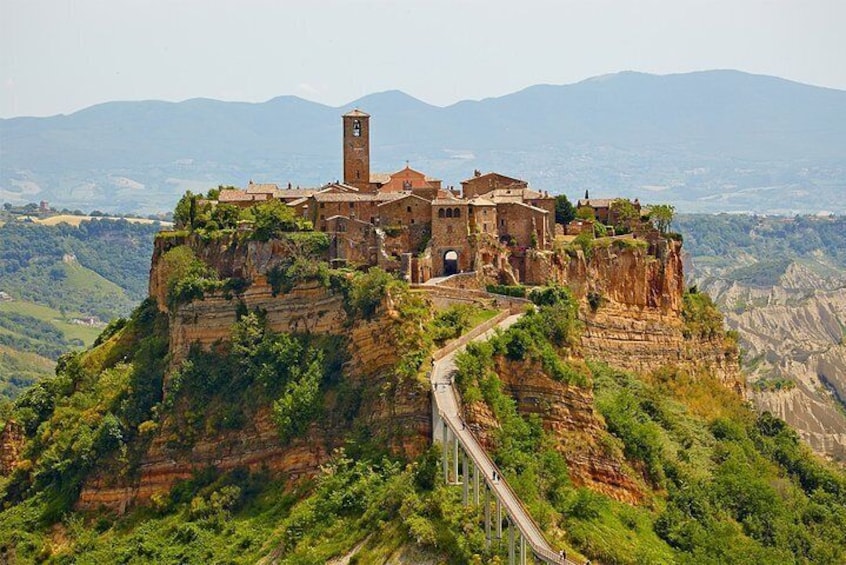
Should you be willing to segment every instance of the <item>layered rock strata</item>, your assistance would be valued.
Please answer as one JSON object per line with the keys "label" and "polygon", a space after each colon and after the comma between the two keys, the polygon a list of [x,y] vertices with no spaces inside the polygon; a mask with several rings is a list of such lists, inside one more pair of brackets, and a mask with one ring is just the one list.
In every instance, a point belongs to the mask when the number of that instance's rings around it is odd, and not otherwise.
{"label": "layered rock strata", "polygon": [[713,339],[685,338],[682,315],[684,280],[681,243],[671,240],[657,240],[648,245],[614,244],[594,247],[588,257],[583,251],[565,253],[537,252],[527,260],[527,271],[533,282],[552,281],[569,286],[580,301],[579,317],[584,323],[580,353],[586,358],[604,361],[610,365],[633,371],[646,372],[672,365],[696,371],[705,370],[714,374],[729,387],[741,391],[743,387],[736,352],[718,337]]}
{"label": "layered rock strata", "polygon": [[[518,411],[524,414],[535,414],[540,418],[543,426],[556,441],[556,447],[562,454],[567,462],[571,481],[578,486],[585,486],[620,501],[636,505],[643,497],[642,488],[626,472],[624,459],[621,453],[603,447],[602,438],[607,435],[601,417],[595,412],[593,396],[591,389],[568,385],[549,378],[538,364],[526,362],[514,362],[499,358],[495,370],[509,394],[516,401]],[[463,407],[467,423],[487,449],[495,448],[495,430],[500,426],[484,402],[474,402]]]}

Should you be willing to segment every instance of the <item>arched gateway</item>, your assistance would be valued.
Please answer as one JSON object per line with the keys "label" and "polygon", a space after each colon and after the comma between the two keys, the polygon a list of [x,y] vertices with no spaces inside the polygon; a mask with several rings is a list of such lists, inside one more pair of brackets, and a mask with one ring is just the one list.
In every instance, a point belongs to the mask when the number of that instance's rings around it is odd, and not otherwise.
{"label": "arched gateway", "polygon": [[455,250],[450,250],[444,253],[443,259],[444,271],[444,276],[449,276],[458,273],[458,254]]}

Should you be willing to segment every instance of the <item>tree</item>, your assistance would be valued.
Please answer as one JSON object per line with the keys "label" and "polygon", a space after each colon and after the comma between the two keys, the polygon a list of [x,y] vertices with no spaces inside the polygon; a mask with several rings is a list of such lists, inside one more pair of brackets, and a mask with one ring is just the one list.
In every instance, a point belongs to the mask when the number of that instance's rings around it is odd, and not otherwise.
{"label": "tree", "polygon": [[582,220],[595,220],[595,213],[593,208],[589,206],[583,206],[578,208],[576,212],[575,217]]}
{"label": "tree", "polygon": [[555,197],[555,222],[561,224],[567,224],[575,218],[576,214],[575,210],[573,206],[566,195],[562,194]]}
{"label": "tree", "polygon": [[635,224],[639,219],[639,211],[630,200],[622,198],[618,198],[611,203],[610,209],[609,220],[619,232],[632,229]]}
{"label": "tree", "polygon": [[174,221],[177,227],[192,229],[196,212],[196,196],[189,189],[181,198],[177,204],[174,213]]}
{"label": "tree", "polygon": [[675,209],[673,205],[655,205],[651,207],[649,217],[656,229],[663,234],[667,232],[673,220]]}
{"label": "tree", "polygon": [[240,213],[239,208],[231,204],[218,204],[211,213],[211,219],[216,222],[221,229],[236,228]]}
{"label": "tree", "polygon": [[265,203],[260,204],[250,209],[253,217],[254,225],[254,238],[260,241],[266,241],[274,237],[283,232],[292,232],[297,231],[301,228],[301,223],[295,215],[293,209],[278,200],[272,200]]}

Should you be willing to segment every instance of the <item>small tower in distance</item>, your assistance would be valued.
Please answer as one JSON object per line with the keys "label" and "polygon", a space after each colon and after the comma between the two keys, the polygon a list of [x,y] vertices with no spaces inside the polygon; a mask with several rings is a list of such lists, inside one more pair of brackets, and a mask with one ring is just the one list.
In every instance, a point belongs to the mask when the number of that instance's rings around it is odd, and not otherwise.
{"label": "small tower in distance", "polygon": [[370,191],[369,133],[369,115],[357,109],[342,115],[343,123],[343,183],[353,186],[362,191]]}

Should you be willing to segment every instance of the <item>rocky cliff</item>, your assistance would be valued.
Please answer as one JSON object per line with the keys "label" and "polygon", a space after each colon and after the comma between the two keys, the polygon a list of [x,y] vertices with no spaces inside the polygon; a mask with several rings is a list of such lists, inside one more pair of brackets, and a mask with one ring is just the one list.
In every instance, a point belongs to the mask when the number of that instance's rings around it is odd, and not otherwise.
{"label": "rocky cliff", "polygon": [[[349,319],[342,296],[319,284],[308,283],[274,296],[266,277],[267,271],[292,252],[290,246],[278,241],[239,244],[232,241],[206,244],[194,237],[157,242],[151,270],[150,293],[169,317],[170,373],[184,359],[193,343],[207,350],[228,339],[239,309],[259,309],[266,313],[267,326],[274,331],[299,334],[343,336],[347,358],[341,379],[356,392],[357,403],[339,406],[338,394],[329,389],[324,399],[325,419],[312,425],[304,436],[286,443],[280,442],[268,403],[243,418],[244,424],[239,429],[205,433],[194,439],[189,448],[179,446],[183,433],[175,419],[166,417],[153,432],[135,477],[126,479],[106,471],[88,480],[78,501],[81,508],[105,506],[121,511],[135,503],[143,503],[156,494],[167,492],[176,481],[191,477],[193,473],[212,466],[222,472],[243,466],[254,471],[265,470],[292,480],[315,474],[336,448],[343,447],[352,428],[365,429],[395,454],[414,458],[425,450],[431,438],[431,408],[428,387],[413,379],[395,379],[389,375],[403,352],[397,345],[399,318],[389,298],[371,319]],[[214,292],[169,311],[166,298],[166,276],[161,259],[167,250],[177,245],[189,245],[204,263],[215,270],[220,277],[237,277],[252,281],[248,288],[237,296]]]}
{"label": "rocky cliff", "polygon": [[22,427],[12,420],[8,420],[5,424],[0,435],[0,476],[7,476],[15,469],[20,459],[21,454],[26,439]]}
{"label": "rocky cliff", "polygon": [[[266,313],[268,328],[280,332],[342,336],[348,353],[343,378],[360,391],[361,402],[351,416],[340,413],[332,393],[326,394],[324,412],[332,416],[312,426],[304,437],[283,445],[278,440],[267,407],[248,414],[242,429],[203,434],[187,448],[174,448],[181,432],[167,417],[153,433],[136,478],[119,480],[105,473],[87,482],[79,502],[84,508],[105,505],[119,509],[167,490],[176,482],[205,467],[267,469],[294,479],[312,474],[343,441],[346,432],[358,425],[372,431],[394,452],[412,455],[423,452],[431,433],[429,389],[417,381],[385,378],[404,352],[398,345],[399,316],[388,299],[373,320],[349,319],[342,295],[316,283],[299,284],[289,291],[275,294],[267,280],[269,271],[302,251],[296,242],[281,240],[265,242],[243,241],[234,237],[205,241],[195,236],[157,239],[150,276],[150,292],[169,319],[170,370],[184,359],[193,343],[208,349],[227,339],[240,311],[258,309]],[[577,355],[644,372],[668,365],[688,365],[713,370],[731,387],[740,383],[735,359],[720,340],[685,339],[682,318],[683,274],[679,243],[664,240],[651,244],[598,245],[591,253],[536,253],[526,260],[526,276],[533,282],[556,282],[570,286],[580,301],[580,317],[586,325]],[[537,366],[503,366],[497,368],[521,411],[541,413],[545,426],[554,432],[570,467],[573,481],[627,502],[639,502],[643,492],[626,471],[624,458],[602,446],[603,424],[594,411],[591,391],[551,381]],[[248,282],[237,294],[221,291],[207,292],[203,299],[168,307],[166,253],[177,246],[186,246],[221,279],[236,278]],[[480,406],[472,416],[484,440],[486,416]]]}
{"label": "rocky cliff", "polygon": [[743,388],[736,351],[719,336],[707,339],[694,336],[685,337],[682,315],[684,286],[684,272],[680,242],[665,239],[639,244],[634,240],[618,240],[593,247],[589,253],[582,251],[535,253],[527,264],[527,274],[533,282],[550,280],[569,286],[580,300],[580,317],[585,325],[581,343],[581,353],[585,358],[602,360],[610,365],[634,371],[652,371],[670,364],[694,370],[705,370],[716,374],[727,386],[739,390]]}
{"label": "rocky cliff", "polygon": [[[578,486],[585,486],[620,501],[635,504],[643,499],[643,488],[630,477],[635,473],[628,472],[622,454],[604,447],[602,440],[607,434],[602,418],[596,413],[591,389],[569,385],[554,380],[545,374],[538,363],[528,362],[515,362],[499,357],[495,370],[511,397],[515,399],[518,411],[525,415],[534,414],[541,418],[543,426],[556,441],[556,447],[564,456],[567,462],[571,481]],[[494,431],[499,425],[485,402],[473,402],[464,407],[466,421],[486,448],[491,449],[494,444]]]}

